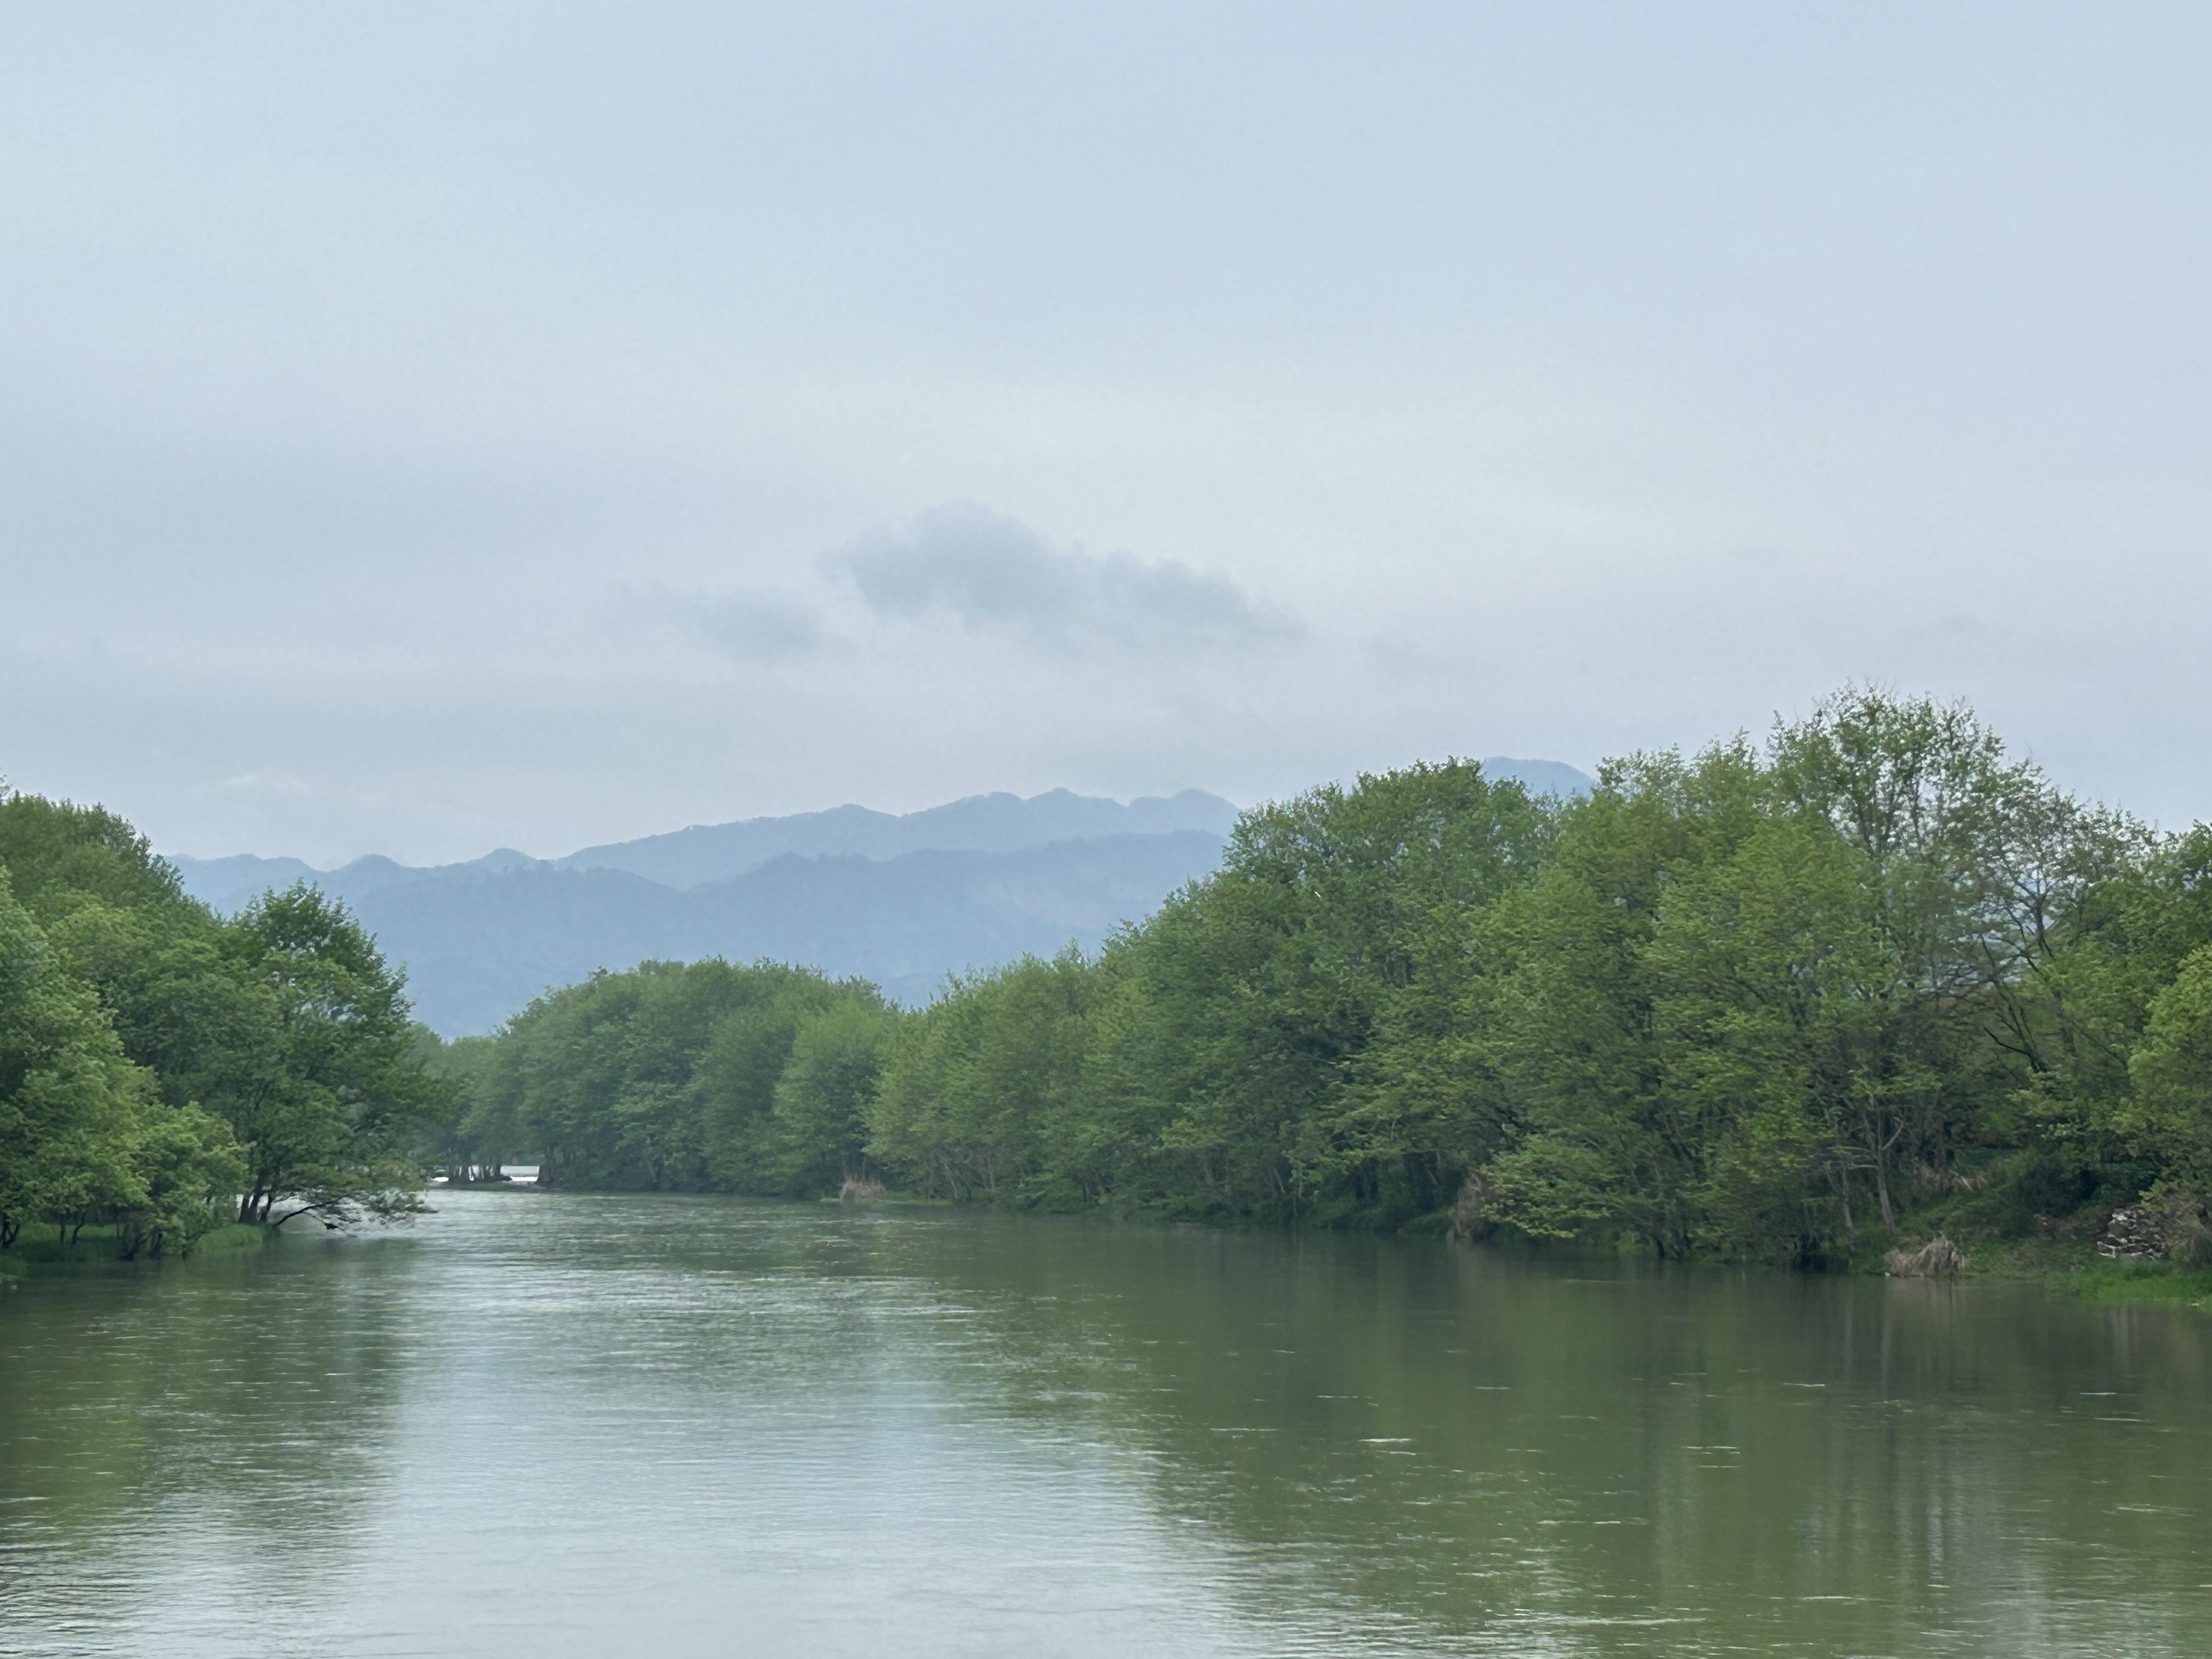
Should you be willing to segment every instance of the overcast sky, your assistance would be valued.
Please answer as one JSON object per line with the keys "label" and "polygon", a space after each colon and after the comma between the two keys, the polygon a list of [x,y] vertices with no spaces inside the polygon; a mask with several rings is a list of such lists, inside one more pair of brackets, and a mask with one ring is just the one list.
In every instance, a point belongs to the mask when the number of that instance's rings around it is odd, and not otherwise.
{"label": "overcast sky", "polygon": [[418,7],[49,6],[10,12],[0,70],[0,769],[15,787],[106,801],[173,852],[457,859],[507,843],[538,854],[692,823],[856,801],[900,811],[992,788],[1143,794],[1198,785],[1244,802],[1423,756],[1504,753],[1572,761],[1765,726],[1854,676],[1970,699],[2063,781],[2176,824],[2211,812],[2212,517],[2212,12],[2185,6],[1441,6],[459,5]]}

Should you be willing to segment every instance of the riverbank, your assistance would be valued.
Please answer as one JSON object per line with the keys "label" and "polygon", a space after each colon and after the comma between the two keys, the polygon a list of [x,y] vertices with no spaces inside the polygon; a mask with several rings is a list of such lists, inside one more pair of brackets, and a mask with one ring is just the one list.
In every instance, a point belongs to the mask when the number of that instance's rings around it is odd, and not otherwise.
{"label": "riverbank", "polygon": [[[2104,1304],[2173,1306],[2212,1313],[2212,1267],[2185,1268],[2161,1261],[2111,1261],[2075,1240],[2017,1239],[1972,1243],[1960,1278],[2033,1284],[2075,1298]],[[112,1225],[87,1225],[71,1240],[52,1224],[35,1224],[0,1255],[0,1274],[29,1267],[118,1261],[118,1230]],[[195,1256],[264,1249],[276,1231],[264,1224],[233,1223],[204,1235],[194,1246]],[[1290,1231],[1241,1218],[1200,1220],[1141,1210],[1110,1212],[1105,1218],[1120,1225],[1193,1225],[1238,1232]],[[842,1205],[845,1209],[953,1212],[969,1207],[945,1199],[891,1192]],[[550,1192],[527,1182],[433,1183],[425,1196],[443,1193]],[[1540,1258],[1566,1253],[1608,1254],[1601,1246],[1549,1246],[1531,1241],[1514,1252]],[[1440,1218],[1425,1216],[1395,1231],[1402,1237],[1438,1236],[1451,1219],[1447,1212]],[[1841,1269],[1848,1274],[1881,1273],[1882,1251],[1872,1249]],[[825,1195],[818,1202],[836,1208],[841,1200]],[[600,1196],[634,1196],[610,1192]]]}
{"label": "riverbank", "polygon": [[[2167,1305],[2212,1312],[2212,1267],[2186,1268],[2165,1261],[2109,1260],[2077,1238],[1975,1239],[1962,1247],[1966,1261],[1957,1277],[2031,1284],[2080,1299],[2110,1304]],[[1442,1238],[1451,1231],[1455,1217],[1449,1210],[1423,1214],[1394,1229],[1337,1228],[1249,1218],[1170,1215],[1152,1208],[1093,1206],[1079,1210],[1030,1209],[1030,1214],[1083,1214],[1121,1225],[1190,1226],[1239,1232],[1365,1232],[1379,1237]],[[1629,1245],[1609,1246],[1598,1239],[1548,1243],[1508,1232],[1473,1247],[1506,1249],[1516,1256],[1538,1261],[1578,1255],[1598,1259],[1649,1254]],[[998,1206],[963,1206],[945,1199],[888,1192],[845,1206],[869,1209],[1004,1209]],[[1896,1241],[1871,1243],[1826,1271],[1849,1276],[1881,1276]],[[1942,1230],[1908,1227],[1905,1237],[1923,1242]],[[1805,1271],[1774,1265],[1765,1270],[1784,1276]],[[819,1202],[836,1206],[839,1198],[824,1195]],[[1705,1258],[1708,1266],[1729,1266],[1727,1262]]]}
{"label": "riverbank", "polygon": [[2079,1244],[2034,1239],[1983,1246],[1972,1255],[1966,1276],[2028,1282],[2094,1302],[2112,1304],[2180,1306],[2212,1313],[2212,1267],[2185,1268],[2169,1262],[2118,1261],[2100,1256]]}
{"label": "riverbank", "polygon": [[[0,1251],[0,1271],[24,1267],[118,1261],[120,1228],[113,1224],[88,1224],[68,1237],[69,1230],[49,1223],[28,1224],[13,1245]],[[263,1224],[232,1223],[209,1232],[193,1243],[192,1255],[200,1255],[261,1249],[274,1230]]]}

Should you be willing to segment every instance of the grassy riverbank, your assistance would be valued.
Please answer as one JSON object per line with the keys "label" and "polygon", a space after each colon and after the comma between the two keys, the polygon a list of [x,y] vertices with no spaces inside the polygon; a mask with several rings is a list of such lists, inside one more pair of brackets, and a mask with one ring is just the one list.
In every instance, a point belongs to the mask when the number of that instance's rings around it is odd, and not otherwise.
{"label": "grassy riverbank", "polygon": [[[48,1223],[28,1224],[13,1246],[0,1252],[0,1271],[30,1266],[119,1260],[120,1227],[111,1224],[88,1224],[69,1237],[68,1230]],[[216,1229],[195,1242],[192,1253],[195,1256],[262,1249],[275,1230],[263,1224],[233,1224]]]}
{"label": "grassy riverbank", "polygon": [[2024,1280],[2101,1304],[2172,1305],[2212,1311],[2212,1267],[2185,1268],[2166,1261],[2110,1261],[2076,1243],[2038,1239],[1986,1246],[1972,1258],[1969,1276]]}

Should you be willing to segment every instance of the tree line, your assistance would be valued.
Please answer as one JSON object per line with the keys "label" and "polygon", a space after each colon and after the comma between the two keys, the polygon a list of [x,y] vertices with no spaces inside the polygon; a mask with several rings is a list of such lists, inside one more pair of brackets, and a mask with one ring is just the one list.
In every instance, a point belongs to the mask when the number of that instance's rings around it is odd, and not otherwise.
{"label": "tree line", "polygon": [[556,1179],[592,1185],[806,1194],[868,1180],[951,1200],[1626,1242],[1658,1254],[1812,1263],[1841,1260],[1924,1224],[1975,1237],[2082,1231],[2121,1203],[2147,1203],[2182,1252],[2203,1249],[2212,1176],[2212,830],[2169,835],[2064,793],[1963,708],[1855,688],[1767,736],[1611,762],[1585,798],[1537,797],[1466,762],[1416,765],[1247,812],[1215,877],[1192,884],[1096,956],[1028,960],[957,981],[918,1013],[888,1008],[871,988],[771,965],[651,964],[547,996],[497,1035],[448,1051],[469,1103],[454,1131],[479,1156],[543,1155]]}
{"label": "tree line", "polygon": [[776,963],[653,963],[547,994],[493,1036],[441,1045],[408,1024],[398,981],[338,907],[297,889],[222,922],[177,895],[173,877],[115,819],[18,795],[0,806],[0,852],[15,890],[0,911],[0,1218],[111,1212],[176,1236],[182,1195],[231,1193],[246,1217],[394,1206],[427,1168],[465,1177],[535,1160],[550,1186],[811,1196],[876,1186],[954,1201],[1620,1243],[1667,1256],[1835,1262],[1940,1225],[1959,1237],[2089,1237],[2117,1206],[2138,1206],[2184,1258],[2212,1241],[2212,829],[2171,835],[2064,793],[1962,707],[1854,688],[1766,735],[1609,762],[1586,797],[1535,796],[1464,761],[1411,766],[1248,811],[1215,873],[1087,957],[1073,951],[957,979],[921,1011],[890,1006],[873,987]]}
{"label": "tree line", "polygon": [[400,979],[343,907],[305,885],[268,896],[228,921],[182,893],[176,874],[125,821],[105,811],[18,793],[0,795],[0,1249],[15,1245],[27,1226],[46,1226],[72,1243],[88,1225],[111,1231],[124,1255],[180,1254],[228,1221],[278,1226],[306,1215],[332,1224],[411,1208],[422,1184],[419,1149],[426,1127],[451,1115],[451,1091],[429,1064],[436,1041],[410,1022]]}

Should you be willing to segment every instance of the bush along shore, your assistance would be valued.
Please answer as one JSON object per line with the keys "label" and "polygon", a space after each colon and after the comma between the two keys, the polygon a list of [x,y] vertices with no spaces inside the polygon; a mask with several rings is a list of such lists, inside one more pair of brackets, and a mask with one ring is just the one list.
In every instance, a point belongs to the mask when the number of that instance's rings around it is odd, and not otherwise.
{"label": "bush along shore", "polygon": [[106,811],[18,793],[0,797],[0,1249],[18,1260],[70,1258],[92,1252],[151,1258],[253,1239],[290,1224],[339,1225],[416,1206],[426,1128],[452,1113],[452,1094],[434,1067],[436,1042],[410,1021],[400,979],[343,908],[306,886],[271,895],[227,921],[182,893],[174,873],[124,821]]}
{"label": "bush along shore", "polygon": [[[109,1091],[207,1162],[161,1191],[261,1192],[259,1220],[302,1211],[337,1220],[406,1202],[400,1165],[480,1172],[536,1161],[548,1187],[848,1197],[877,1190],[944,1201],[1552,1241],[1662,1255],[1916,1273],[1992,1270],[2062,1278],[2106,1294],[2198,1297],[2212,1260],[2212,828],[2172,835],[2063,793],[1962,708],[1853,688],[1765,735],[1608,762],[1588,797],[1534,796],[1465,762],[1420,764],[1248,811],[1216,876],[1188,886],[1097,955],[1029,960],[954,981],[924,1010],[898,1010],[871,987],[775,963],[650,963],[547,994],[494,1035],[442,1045],[406,1024],[397,982],[340,910],[304,890],[273,896],[230,924],[198,913],[191,962],[235,974],[285,1036],[255,1069],[191,1054],[198,1029],[141,950],[101,945],[138,911],[185,909],[160,865],[104,816],[18,797],[0,807],[0,850],[19,895],[0,914],[83,1024]],[[127,902],[51,873],[71,833],[147,890]],[[296,1097],[323,1114],[287,1160],[263,1145]],[[20,1199],[8,1184],[0,1209],[50,1221],[78,1198]],[[301,1088],[247,1087],[282,1055]],[[134,1214],[127,1182],[85,1213]],[[48,827],[33,846],[11,814]]]}

